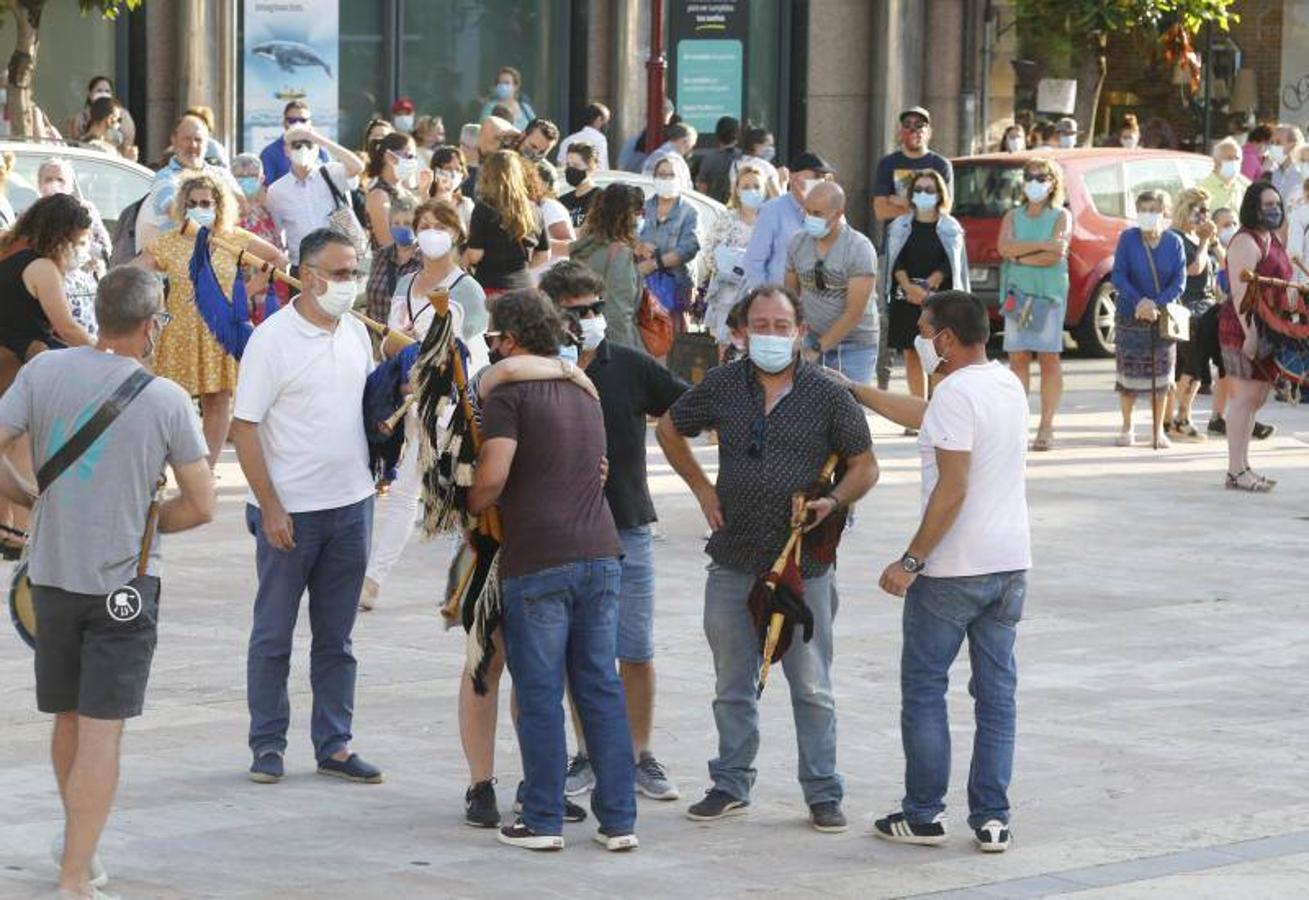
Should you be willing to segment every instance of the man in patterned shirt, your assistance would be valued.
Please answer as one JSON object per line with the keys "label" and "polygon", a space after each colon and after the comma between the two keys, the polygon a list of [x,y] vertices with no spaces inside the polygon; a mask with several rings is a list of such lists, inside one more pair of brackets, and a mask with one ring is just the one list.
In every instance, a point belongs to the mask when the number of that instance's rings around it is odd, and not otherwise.
{"label": "man in patterned shirt", "polygon": [[[748,332],[748,358],[713,370],[662,417],[656,432],[668,461],[694,492],[713,532],[706,549],[712,559],[705,590],[705,631],[715,659],[716,695],[713,706],[719,741],[718,756],[708,763],[713,786],[686,814],[695,821],[711,821],[747,812],[756,771],[753,765],[759,742],[756,690],[762,650],[746,602],[756,577],[771,566],[790,532],[792,495],[814,483],[830,454],[839,455],[847,469],[829,496],[810,502],[811,526],[863,496],[877,481],[877,468],[866,419],[847,390],[796,356],[806,332],[800,304],[792,292],[774,284],[757,287],[744,301],[744,319]],[[812,640],[794,642],[781,661],[790,687],[797,734],[800,780],[814,829],[829,832],[844,831],[847,823],[841,808],[843,785],[836,767],[836,713],[830,675],[834,605],[831,566],[815,563],[806,553],[801,562],[805,600],[815,620]],[[720,469],[716,485],[710,481],[694,457],[687,439],[708,428],[718,432]]]}

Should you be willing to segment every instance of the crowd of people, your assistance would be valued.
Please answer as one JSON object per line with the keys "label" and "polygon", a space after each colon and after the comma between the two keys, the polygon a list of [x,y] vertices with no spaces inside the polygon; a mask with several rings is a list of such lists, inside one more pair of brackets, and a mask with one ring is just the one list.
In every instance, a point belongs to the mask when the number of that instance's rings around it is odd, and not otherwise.
{"label": "crowd of people", "polygon": [[[445,124],[402,97],[367,125],[359,152],[322,134],[305,99],[285,104],[281,135],[255,153],[228,154],[203,107],[182,114],[147,195],[123,213],[112,237],[57,155],[40,167],[40,196],[0,238],[0,487],[6,555],[23,553],[28,507],[41,503],[27,568],[37,601],[38,706],[56,716],[54,758],[68,823],[57,854],[67,895],[94,897],[105,876],[94,853],[113,797],[122,720],[140,714],[155,641],[158,534],[199,526],[213,517],[214,469],[230,440],[250,491],[246,512],[258,579],[247,659],[250,780],[271,785],[285,777],[292,633],[305,592],[313,631],[311,736],[318,772],[355,782],[380,783],[383,769],[351,750],[356,664],[351,637],[357,614],[384,607],[386,585],[433,493],[432,426],[407,399],[395,410],[403,449],[392,465],[375,465],[361,411],[371,378],[395,365],[400,397],[428,389],[386,337],[395,333],[426,349],[448,327],[474,383],[453,400],[476,406],[481,449],[457,476],[469,517],[496,508],[504,526],[496,567],[502,611],[488,663],[470,659],[461,682],[457,720],[469,772],[463,816],[511,845],[540,850],[563,848],[563,824],[588,818],[573,798],[591,789],[598,841],[612,851],[636,848],[634,790],[661,801],[681,794],[654,751],[655,514],[646,474],[646,422],[699,503],[709,529],[704,628],[713,654],[718,755],[708,764],[713,787],[686,814],[706,822],[747,812],[755,783],[761,648],[747,598],[793,532],[830,533],[879,477],[864,407],[897,424],[923,448],[924,501],[921,527],[880,578],[883,589],[906,598],[901,722],[908,767],[903,805],[873,826],[887,840],[934,845],[946,840],[946,674],[966,636],[973,649],[977,728],[967,821],[982,851],[1007,848],[1014,727],[1014,627],[1021,616],[1030,554],[1023,472],[1026,452],[1055,449],[1072,218],[1058,161],[1031,153],[1022,166],[1022,202],[1004,214],[998,241],[1005,364],[988,360],[989,312],[971,290],[963,226],[952,214],[952,163],[931,148],[931,112],[914,106],[899,115],[898,147],[878,162],[872,190],[876,243],[845,218],[851,203],[834,164],[808,149],[779,165],[771,132],[724,117],[707,151],[670,105],[660,147],[634,136],[611,160],[608,108],[590,103],[569,135],[531,109],[518,70],[503,67],[481,117],[447,143]],[[1154,446],[1205,438],[1191,419],[1195,395],[1212,381],[1216,408],[1207,430],[1228,436],[1228,488],[1265,493],[1276,483],[1250,469],[1249,445],[1277,371],[1252,319],[1236,314],[1250,286],[1229,271],[1300,282],[1308,213],[1299,130],[1282,125],[1265,142],[1218,142],[1212,176],[1175,198],[1145,190],[1115,255],[1120,445],[1132,446],[1135,399],[1150,398]],[[816,831],[845,830],[831,677],[834,549],[799,537],[794,573],[809,636],[780,656],[795,713],[800,785]],[[675,333],[702,324],[718,344],[720,364],[693,387],[668,370],[645,330],[659,309]],[[69,134],[135,159],[134,128],[106,78],[95,78]],[[507,662],[524,769],[510,825],[501,822],[493,756],[500,681]],[[112,514],[118,546],[87,554],[75,537]],[[1189,341],[1160,340],[1159,322],[1180,305],[1192,315]],[[718,445],[718,480],[707,477],[688,440],[708,431]],[[728,212],[703,230],[689,190],[721,199]],[[612,164],[650,177],[650,197],[637,182],[596,180]],[[1028,435],[1031,362],[1040,377],[1040,424]],[[1075,147],[1078,124],[1065,118],[1042,140]],[[903,353],[907,394],[889,392],[893,352]],[[166,463],[181,494],[152,503]],[[90,476],[116,496],[83,503]],[[1019,125],[1002,138],[1010,153],[1029,146]],[[567,753],[564,698],[573,714],[576,752]],[[822,475],[829,457],[841,463],[831,484]],[[1117,140],[1135,147],[1134,119]],[[109,267],[123,243],[131,264]],[[1252,143],[1261,169],[1246,178]]]}

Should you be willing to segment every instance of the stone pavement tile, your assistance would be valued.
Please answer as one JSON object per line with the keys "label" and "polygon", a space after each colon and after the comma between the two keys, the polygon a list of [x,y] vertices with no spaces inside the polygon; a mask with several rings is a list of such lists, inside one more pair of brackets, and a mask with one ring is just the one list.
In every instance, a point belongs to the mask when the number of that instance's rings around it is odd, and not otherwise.
{"label": "stone pavement tile", "polygon": [[1184,873],[1081,892],[1076,895],[1079,900],[1159,900],[1182,897],[1192,900],[1227,900],[1234,897],[1269,898],[1287,898],[1304,897],[1309,880],[1309,854],[1300,854]]}

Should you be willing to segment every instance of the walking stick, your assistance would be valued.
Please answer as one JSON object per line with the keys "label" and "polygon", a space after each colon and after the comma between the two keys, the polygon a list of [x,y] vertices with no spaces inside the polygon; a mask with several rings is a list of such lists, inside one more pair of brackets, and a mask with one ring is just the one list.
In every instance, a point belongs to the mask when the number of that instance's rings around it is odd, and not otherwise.
{"label": "walking stick", "polygon": [[1157,400],[1157,377],[1156,354],[1158,330],[1153,323],[1151,329],[1150,350],[1151,358],[1150,363],[1152,387],[1150,402],[1152,422],[1152,449],[1156,451],[1159,449],[1159,406]]}

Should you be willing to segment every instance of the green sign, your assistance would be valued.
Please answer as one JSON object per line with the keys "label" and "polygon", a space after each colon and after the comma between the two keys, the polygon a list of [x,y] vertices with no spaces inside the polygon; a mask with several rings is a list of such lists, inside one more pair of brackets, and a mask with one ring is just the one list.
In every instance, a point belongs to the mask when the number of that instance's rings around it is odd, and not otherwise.
{"label": "green sign", "polygon": [[677,109],[683,120],[702,133],[711,133],[720,117],[730,116],[743,120],[744,79],[745,59],[743,42],[733,39],[683,39],[676,44],[674,95]]}

